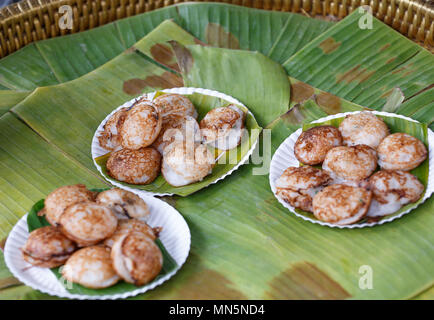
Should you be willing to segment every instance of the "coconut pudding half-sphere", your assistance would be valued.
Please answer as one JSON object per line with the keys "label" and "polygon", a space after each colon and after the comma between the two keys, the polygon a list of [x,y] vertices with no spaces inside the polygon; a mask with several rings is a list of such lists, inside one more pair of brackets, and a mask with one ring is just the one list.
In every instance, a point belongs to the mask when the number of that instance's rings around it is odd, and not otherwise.
{"label": "coconut pudding half-sphere", "polygon": [[331,180],[327,172],[310,166],[304,166],[300,167],[288,167],[283,173],[275,182],[277,196],[287,202],[292,206],[310,212],[312,211],[312,197],[318,192]]}
{"label": "coconut pudding half-sphere", "polygon": [[64,186],[57,189],[51,192],[46,198],[44,202],[45,206],[45,216],[48,222],[52,225],[57,225],[61,216],[66,208],[71,205],[79,202],[88,201],[92,201],[94,198],[94,193],[87,189],[85,185],[81,184],[76,185]]}
{"label": "coconut pudding half-sphere", "polygon": [[370,112],[362,112],[355,114],[347,115],[340,125],[339,129],[342,135],[344,145],[351,146],[362,144],[367,145],[375,149],[377,148],[380,143],[389,133],[388,127],[381,118]]}
{"label": "coconut pudding half-sphere", "polygon": [[120,278],[115,271],[113,267],[110,252],[111,254],[110,248],[103,246],[92,246],[90,247],[82,248],[74,253],[68,260],[61,270],[62,276],[68,281],[82,285],[88,288],[98,289],[112,286],[120,280]]}
{"label": "coconut pudding half-sphere", "polygon": [[294,153],[296,157],[301,163],[311,165],[319,164],[323,162],[328,151],[333,148],[342,145],[342,137],[338,129],[332,126],[326,125],[313,127],[301,133],[294,146]]}
{"label": "coconut pudding half-sphere", "polygon": [[160,109],[161,114],[163,118],[163,122],[167,117],[174,116],[189,116],[195,119],[197,119],[198,114],[192,102],[186,97],[182,95],[173,93],[171,94],[165,94],[157,97],[153,101]]}
{"label": "coconut pudding half-sphere", "polygon": [[198,122],[197,123],[196,119],[190,116],[171,116],[164,119],[161,132],[153,144],[152,147],[156,148],[163,156],[164,152],[164,149],[169,145],[175,141],[179,141],[188,140],[194,142],[201,142],[202,138]]}
{"label": "coconut pudding half-sphere", "polygon": [[126,117],[128,113],[128,108],[122,108],[111,116],[104,126],[104,130],[103,131],[98,138],[100,145],[107,150],[116,150],[122,148],[122,139],[120,133],[122,127]]}
{"label": "coconut pudding half-sphere", "polygon": [[123,124],[120,132],[121,136],[122,146],[127,149],[136,150],[151,145],[156,139],[160,132],[162,124],[162,118],[160,114],[159,109],[153,102],[142,98],[129,110]]}
{"label": "coconut pudding half-sphere", "polygon": [[123,219],[119,220],[117,228],[114,234],[110,237],[103,241],[106,246],[112,247],[114,243],[122,236],[128,233],[133,232],[139,232],[149,237],[153,240],[156,240],[161,230],[159,227],[155,228],[150,227],[146,222],[136,219],[129,219],[127,220]]}
{"label": "coconut pudding half-sphere", "polygon": [[240,108],[233,104],[226,107],[215,108],[209,111],[200,122],[200,127],[204,142],[212,146],[221,150],[229,150],[235,148],[241,143],[241,139],[244,132],[245,124],[245,113]]}
{"label": "coconut pudding half-sphere", "polygon": [[161,157],[160,153],[151,147],[132,150],[125,149],[114,152],[111,153],[107,161],[106,166],[108,174],[115,179],[121,181],[131,184],[135,184],[139,185],[144,184],[148,184],[154,181],[160,173]]}
{"label": "coconut pudding half-sphere", "polygon": [[104,191],[98,194],[96,198],[96,202],[100,204],[104,205],[108,207],[114,212],[118,219],[129,219],[134,218],[141,219],[145,219],[149,216],[150,212],[148,207],[145,201],[137,195],[129,191],[117,188]]}
{"label": "coconut pudding half-sphere", "polygon": [[339,184],[335,184],[326,187],[315,195],[312,203],[313,209],[313,213],[318,220],[339,225],[346,225],[354,223],[358,221],[364,217],[368,211],[369,206],[371,202],[372,194],[368,189]]}
{"label": "coconut pudding half-sphere", "polygon": [[376,151],[370,147],[365,145],[350,146],[352,147],[345,146],[335,147],[328,152],[322,166],[323,169],[328,172],[335,181],[335,183],[342,183],[354,185],[371,175],[375,170],[377,166],[377,158]]}
{"label": "coconut pudding half-sphere", "polygon": [[25,261],[35,266],[49,268],[53,268],[62,265],[76,249],[76,244],[65,236],[57,227],[51,226],[47,226],[45,227],[39,228],[31,232],[22,250],[22,254]]}
{"label": "coconut pudding half-sphere", "polygon": [[205,145],[197,143],[187,143],[184,141],[175,141],[165,149],[165,154],[163,158],[162,169],[162,173],[166,181],[171,185],[177,187],[186,185],[203,180],[204,177],[211,173],[215,163],[214,155],[208,149]]}
{"label": "coconut pudding half-sphere", "polygon": [[382,169],[391,170],[398,170],[409,171],[419,166],[427,157],[428,152],[424,144],[418,139],[406,133],[395,133],[386,137],[380,144],[377,150],[379,159],[378,163]]}
{"label": "coconut pudding half-sphere", "polygon": [[117,273],[127,282],[140,286],[152,281],[160,272],[163,264],[163,257],[161,251],[152,239],[143,233],[137,232],[132,232],[124,235],[117,239],[112,248],[111,255],[114,267]]}
{"label": "coconut pudding half-sphere", "polygon": [[368,181],[368,186],[373,193],[373,199],[368,214],[371,217],[375,217],[387,215],[396,212],[404,205],[418,201],[422,195],[424,190],[423,184],[419,181],[417,177],[408,172],[403,171],[381,170],[371,176]]}
{"label": "coconut pudding half-sphere", "polygon": [[75,241],[80,247],[94,245],[111,236],[117,228],[118,220],[114,213],[107,207],[93,202],[92,202],[81,202],[73,205],[67,208],[60,218],[60,227],[62,232],[70,239]]}

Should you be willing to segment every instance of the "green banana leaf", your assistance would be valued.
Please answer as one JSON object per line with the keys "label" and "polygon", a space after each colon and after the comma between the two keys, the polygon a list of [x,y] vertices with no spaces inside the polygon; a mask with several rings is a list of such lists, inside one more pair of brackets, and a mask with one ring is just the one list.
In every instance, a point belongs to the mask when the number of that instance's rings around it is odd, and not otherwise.
{"label": "green banana leaf", "polygon": [[67,83],[49,87],[38,88],[25,100],[13,108],[12,112],[16,114],[32,128],[48,141],[67,153],[70,157],[78,161],[86,167],[96,172],[90,153],[91,140],[100,122],[116,107],[140,94],[160,89],[183,85],[182,79],[149,61],[133,51],[127,51],[94,71],[82,77]]}
{"label": "green banana leaf", "polygon": [[140,40],[146,35],[150,32],[154,30],[159,24],[166,20],[172,19],[175,23],[180,24],[180,19],[177,8],[179,6],[169,6],[141,14],[131,17],[114,21],[118,29],[123,43],[126,48],[130,48],[132,46]]}
{"label": "green banana leaf", "polygon": [[92,71],[117,56],[126,49],[121,40],[115,24],[112,23],[107,25],[87,31],[58,38],[54,38],[42,41],[36,43],[37,48],[45,60],[60,83],[66,82],[75,79]]}
{"label": "green banana leaf", "polygon": [[[390,133],[403,132],[407,133],[417,138],[424,143],[428,150],[428,145],[427,128],[426,124],[413,122],[405,119],[394,117],[376,115],[379,117],[386,123],[390,131]],[[429,168],[429,158],[410,172],[416,176],[426,189],[428,184]],[[399,210],[392,214],[376,219],[363,219],[356,224],[361,224],[374,221],[379,223],[383,220],[388,219],[392,217],[397,216],[403,212],[416,207],[421,203],[425,193],[423,193],[417,202],[408,204],[404,206]],[[330,125],[336,127],[338,127],[345,117],[342,117],[318,123],[303,124],[303,132],[313,127],[323,125]],[[296,210],[297,212],[307,217],[317,220],[312,213],[297,209]]]}
{"label": "green banana leaf", "polygon": [[[430,242],[434,240],[428,226],[433,220],[431,213],[434,203],[432,199],[421,205],[416,212],[392,223],[377,227],[359,230],[336,230],[314,225],[293,216],[276,201],[268,185],[268,176],[254,176],[254,165],[248,165],[215,186],[176,201],[176,208],[186,216],[190,225],[198,225],[211,243],[218,243],[209,258],[214,261],[206,263],[207,250],[202,250],[200,255],[207,267],[213,270],[223,270],[228,284],[225,289],[229,291],[236,282],[239,292],[250,298],[310,298],[314,299],[329,298],[380,298],[409,297],[415,294],[416,287],[423,288],[431,283],[432,256],[433,252]],[[295,103],[294,107],[270,124],[266,129],[271,129],[272,153],[284,139],[303,124],[337,111],[341,112],[362,109],[356,104],[339,99],[339,108],[320,107],[316,102],[321,91],[313,89],[313,95],[308,95],[307,100]],[[376,290],[361,290],[357,284],[360,276],[358,272],[361,265],[370,265],[375,273]],[[195,56],[195,63],[209,61],[209,55]],[[228,258],[229,248],[238,246],[234,259]],[[236,59],[237,51],[227,52],[227,60]],[[403,229],[412,239],[395,236]],[[200,242],[200,235],[193,232],[193,243]],[[424,259],[424,266],[414,260],[415,255]],[[306,280],[304,270],[311,270],[310,281]],[[240,199],[251,199],[239,207]],[[217,260],[216,256],[225,256],[224,262]],[[199,81],[190,84],[198,86],[206,81]],[[253,269],[243,267],[247,265],[256,265]],[[400,279],[411,279],[405,283]],[[213,198],[209,203],[204,199]]]}
{"label": "green banana leaf", "polygon": [[146,35],[142,40],[137,42],[133,47],[135,49],[146,55],[162,65],[176,72],[180,70],[174,53],[168,41],[176,41],[184,45],[197,43],[197,39],[170,20],[167,20],[163,22],[155,29]]}
{"label": "green banana leaf", "polygon": [[[328,92],[313,87],[303,82],[291,77],[289,77],[291,88],[291,97],[290,106],[291,110],[296,106],[310,100],[312,101],[327,114],[335,114],[343,112],[358,111],[365,109],[368,109],[349,101],[341,98]],[[294,113],[297,110],[293,110]]]}
{"label": "green banana leaf", "polygon": [[[374,109],[381,109],[392,89],[398,86],[403,92],[405,97],[409,98],[431,85],[434,78],[434,56],[429,52],[384,24],[377,19],[372,17],[372,29],[361,29],[358,23],[370,14],[356,10],[352,14],[320,35],[286,61],[283,66],[290,76],[355,103]],[[431,108],[430,113],[434,112]]]}
{"label": "green banana leaf", "polygon": [[257,119],[259,124],[264,126],[289,109],[290,88],[289,82],[285,73],[280,65],[260,53],[220,48],[214,48],[197,45],[192,45],[175,51],[183,76],[185,86],[198,86],[223,92],[238,99],[252,111]]}
{"label": "green banana leaf", "polygon": [[397,109],[396,113],[408,116],[418,120],[425,123],[430,124],[434,122],[434,112],[431,111],[434,109],[434,87],[424,91],[412,98],[406,101]]}
{"label": "green banana leaf", "polygon": [[38,87],[52,85],[72,80],[89,72],[102,65],[136,43],[166,19],[170,19],[201,40],[217,46],[228,47],[233,42],[239,44],[239,48],[259,51],[280,63],[284,61],[330,26],[331,22],[312,19],[296,14],[279,12],[271,12],[225,4],[195,3],[181,4],[155,10],[113,22],[106,25],[83,32],[33,43],[0,61],[0,89],[32,90]]}
{"label": "green banana leaf", "polygon": [[1,294],[2,300],[49,300],[60,299],[46,294],[44,294],[41,292],[33,290],[31,287],[23,286],[15,286],[13,287],[7,288],[1,291]]}
{"label": "green banana leaf", "polygon": [[11,109],[11,107],[12,107],[20,102],[29,95],[29,92],[25,91],[4,90],[0,90],[0,116],[1,116],[5,113]]}
{"label": "green banana leaf", "polygon": [[[140,287],[121,281],[111,287],[100,289],[93,289],[87,288],[72,282],[70,286],[65,287],[67,291],[73,294],[90,295],[106,295],[121,294],[127,292],[134,291]],[[27,221],[29,232],[42,227],[50,225],[44,216],[38,216],[38,212],[44,208],[44,198],[35,203],[30,210],[27,219]],[[163,258],[163,264],[162,269],[159,275],[147,285],[152,283],[176,269],[177,267],[176,261],[171,257],[161,241],[158,238],[155,242],[162,252]],[[56,268],[52,268],[51,270],[60,281],[64,280],[60,270],[61,266]],[[92,189],[92,191],[101,191],[107,189]]]}
{"label": "green banana leaf", "polygon": [[49,65],[39,51],[35,43],[32,43],[20,50],[0,60],[0,85],[6,88],[16,90],[32,90],[38,87],[56,84],[59,83]]}
{"label": "green banana leaf", "polygon": [[[166,201],[175,206],[186,218],[192,233],[192,250],[188,261],[170,282],[136,298],[224,299],[255,298],[329,299],[350,298],[409,298],[429,289],[433,282],[433,199],[429,199],[412,213],[390,224],[362,230],[334,230],[311,224],[293,216],[277,202],[269,187],[268,176],[256,174],[262,165],[247,164],[219,183],[186,197],[164,197]],[[290,77],[291,95],[285,90],[276,97],[258,95],[258,107],[255,111],[246,100],[253,93],[240,79],[250,82],[263,79],[242,78],[246,69],[228,75],[215,72],[194,77],[188,85],[216,89],[232,95],[244,103],[257,115],[259,123],[271,130],[271,151],[262,143],[259,149],[264,157],[270,156],[285,138],[303,124],[333,113],[369,108],[381,109],[390,93],[398,86],[404,93],[406,99],[396,112],[417,117],[422,121],[432,121],[432,90],[426,88],[432,83],[432,55],[374,19],[374,30],[357,30],[356,13],[336,24],[305,18],[295,14],[268,12],[223,4],[192,4],[186,3],[115,22],[123,48],[130,47],[165,19],[169,18],[203,42],[211,41],[216,46],[232,48],[237,41],[241,49],[257,50],[284,65]],[[0,145],[0,158],[8,164],[10,169],[0,168],[9,177],[7,185],[0,184],[1,228],[3,236],[32,204],[60,185],[80,182],[97,186],[105,184],[97,176],[90,158],[90,140],[99,122],[115,107],[141,93],[179,85],[183,83],[147,53],[126,51],[107,64],[102,65],[102,57],[93,46],[86,56],[94,67],[100,67],[76,80],[59,85],[52,68],[41,67],[39,77],[33,77],[10,56],[0,62],[10,59],[5,70],[12,73],[0,85],[1,90],[33,90],[35,85],[55,85],[47,88],[39,88],[3,117],[22,131],[32,146],[18,151],[13,145],[21,146],[23,138],[6,130]],[[0,297],[33,299],[48,297],[23,286],[16,286],[0,291]],[[335,74],[347,72],[358,64],[363,66],[359,80],[367,76],[364,68],[375,73],[361,84],[357,81],[336,83]],[[374,290],[363,290],[358,287],[361,265],[370,265],[374,273]],[[47,44],[46,51],[55,52],[69,41],[69,49],[84,42],[79,33],[74,41],[61,37]],[[200,64],[206,69],[211,69],[212,61],[207,61],[209,51],[194,45],[196,52],[193,69]],[[239,61],[244,52],[237,50],[226,50],[225,59]],[[253,53],[248,58],[255,64],[272,64],[260,54]],[[39,51],[23,49],[23,57],[39,62]],[[326,40],[322,47],[327,51],[338,47],[328,55],[316,47]],[[269,107],[266,112],[274,113],[274,117],[263,114],[260,105]],[[328,39],[331,35],[342,42],[339,46]],[[70,56],[71,64],[76,65],[80,58]],[[55,72],[73,75],[60,67]],[[285,76],[285,81],[275,85],[290,87]],[[268,139],[270,131],[263,131],[263,139]],[[88,66],[75,74],[92,70]],[[53,79],[39,84],[38,79]],[[40,175],[39,179],[31,174],[35,171]],[[0,120],[0,131],[6,128]],[[249,23],[237,22],[238,17]],[[56,171],[63,167],[67,173]],[[351,74],[342,78],[349,81]],[[39,68],[36,63],[30,70]]]}
{"label": "green banana leaf", "polygon": [[431,287],[431,288],[412,298],[412,300],[433,300],[434,298],[434,287]]}
{"label": "green banana leaf", "polygon": [[241,49],[260,52],[272,58],[281,63],[304,45],[328,28],[333,23],[309,18],[296,14],[290,14],[286,12],[267,11],[236,6],[220,3],[196,3],[177,6],[182,21],[180,25],[202,41],[212,46],[233,49]]}
{"label": "green banana leaf", "polygon": [[23,214],[27,212],[34,202],[43,197],[57,187],[70,184],[83,183],[91,187],[106,186],[101,177],[92,173],[81,165],[67,157],[57,148],[49,144],[45,141],[11,113],[7,113],[0,118],[0,168],[1,172],[0,179],[0,239],[5,238],[13,226]]}

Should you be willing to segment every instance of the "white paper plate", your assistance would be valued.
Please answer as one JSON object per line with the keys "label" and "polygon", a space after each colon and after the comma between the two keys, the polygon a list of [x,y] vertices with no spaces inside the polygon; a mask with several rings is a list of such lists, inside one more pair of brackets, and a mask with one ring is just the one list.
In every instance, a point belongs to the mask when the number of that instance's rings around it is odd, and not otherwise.
{"label": "white paper plate", "polygon": [[[115,109],[101,122],[94,135],[92,140],[91,153],[94,164],[103,177],[113,185],[126,190],[137,193],[154,195],[155,196],[169,196],[174,194],[172,193],[158,193],[139,189],[127,186],[114,179],[107,177],[103,174],[100,166],[96,163],[95,159],[110,152],[110,151],[103,148],[99,143],[98,137],[103,132],[104,126],[114,113],[115,113],[122,108],[130,108],[136,101],[142,97],[146,97],[152,100],[157,92],[152,92],[131,100],[127,102]],[[220,98],[234,104],[240,105],[248,109],[246,106],[236,99],[225,94],[212,90],[199,88],[185,87],[178,87],[169,89],[161,90],[158,92],[170,93],[174,93],[186,95],[197,93]],[[229,171],[211,183],[212,184],[216,183],[232,173],[242,165],[246,163],[253,152],[257,145],[258,138],[253,144],[245,156]],[[256,120],[253,114],[249,111],[248,111],[251,116]]]}
{"label": "white paper plate", "polygon": [[21,249],[27,240],[29,234],[26,220],[27,214],[19,220],[10,233],[7,239],[4,252],[6,265],[16,278],[17,278],[26,285],[47,294],[55,296],[73,299],[96,299],[100,300],[111,299],[121,299],[137,295],[143,293],[156,287],[169,279],[179,270],[186,260],[189,253],[191,240],[190,231],[187,224],[181,214],[167,203],[154,197],[139,195],[148,204],[150,211],[150,215],[147,223],[153,227],[161,226],[163,228],[160,234],[159,238],[168,252],[176,262],[178,267],[174,270],[163,277],[145,286],[132,291],[119,294],[94,296],[96,295],[88,295],[72,294],[66,290],[50,269],[45,268],[33,267],[22,258]]}
{"label": "white paper plate", "polygon": [[[297,216],[307,221],[325,226],[339,228],[357,228],[370,227],[392,221],[399,218],[408,213],[417,207],[413,207],[397,215],[385,218],[378,222],[344,225],[339,225],[323,222],[319,220],[302,215],[296,212],[294,207],[283,200],[276,196],[276,191],[275,182],[282,174],[285,169],[291,166],[299,167],[299,162],[294,154],[294,146],[296,141],[302,132],[302,129],[300,128],[283,141],[273,156],[271,161],[269,179],[271,188],[275,196],[281,204]],[[423,198],[420,204],[430,197],[434,190],[434,133],[428,128],[429,158],[429,171],[428,184]],[[345,115],[359,113],[360,111],[331,115],[314,121],[311,123],[321,123],[325,121],[346,116]],[[383,116],[400,118],[414,122],[419,122],[415,120],[401,115],[384,112],[372,111],[375,114]]]}

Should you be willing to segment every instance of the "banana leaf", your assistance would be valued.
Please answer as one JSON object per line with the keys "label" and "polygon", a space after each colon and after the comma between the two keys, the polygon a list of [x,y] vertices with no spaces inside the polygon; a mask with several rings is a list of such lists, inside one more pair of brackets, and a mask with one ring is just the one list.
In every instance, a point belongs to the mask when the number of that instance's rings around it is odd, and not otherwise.
{"label": "banana leaf", "polygon": [[[407,133],[417,138],[424,143],[428,151],[428,145],[427,128],[426,124],[408,121],[408,120],[400,118],[377,115],[379,117],[386,123],[390,131],[390,133],[403,132]],[[410,171],[414,175],[415,175],[424,186],[425,190],[428,184],[429,166],[429,157],[425,161],[416,168]],[[355,224],[361,224],[375,220],[375,222],[380,222],[385,219],[388,219],[410,209],[415,208],[421,203],[425,193],[423,193],[418,201],[414,203],[410,203],[404,206],[399,210],[392,214],[375,219],[365,218]],[[338,127],[345,117],[342,117],[318,123],[303,124],[303,132],[313,127],[323,125],[330,125],[336,127]],[[297,212],[312,219],[316,219],[312,213],[297,209],[296,210]]]}
{"label": "banana leaf", "polygon": [[51,85],[59,83],[49,65],[39,51],[34,43],[32,43],[20,50],[0,60],[0,85],[5,88],[16,90],[32,90],[38,87],[43,86]]}
{"label": "banana leaf", "polygon": [[[428,225],[433,223],[431,212],[434,204],[432,200],[425,204],[413,215],[409,215],[388,225],[365,230],[351,230],[339,231],[310,224],[290,214],[280,206],[268,188],[268,176],[253,176],[253,164],[244,167],[218,186],[211,186],[201,192],[176,200],[176,208],[184,214],[192,226],[200,226],[196,233],[192,227],[192,243],[197,243],[193,251],[200,259],[200,269],[189,268],[186,281],[181,283],[188,287],[188,281],[195,281],[201,284],[195,293],[186,294],[185,298],[206,298],[206,288],[217,286],[213,280],[206,278],[215,274],[223,284],[216,287],[228,297],[291,299],[333,299],[352,298],[357,299],[410,297],[420,288],[424,288],[432,280],[432,248],[429,242],[434,240]],[[363,264],[373,267],[375,290],[362,290],[357,286],[360,276],[358,270]],[[166,293],[163,297],[180,298],[179,294],[175,291]],[[407,237],[398,236],[404,229]],[[206,239],[207,246],[199,246]]]}
{"label": "banana leaf", "polygon": [[[389,224],[373,228],[357,230],[337,230],[314,225],[293,216],[277,202],[270,190],[267,176],[254,175],[254,165],[249,164],[217,185],[185,198],[177,199],[175,206],[187,219],[190,225],[201,226],[201,232],[192,232],[192,243],[200,243],[204,233],[209,243],[215,243],[211,254],[198,246],[201,262],[215,273],[223,269],[226,286],[220,290],[225,290],[229,297],[233,294],[250,298],[308,298],[312,299],[410,297],[421,288],[432,283],[433,251],[431,244],[434,239],[429,227],[434,221],[431,214],[434,204],[432,198],[420,206],[417,211]],[[341,112],[363,108],[356,104],[340,99],[340,108],[321,108],[316,102],[320,91],[313,89],[313,97],[297,103],[287,112],[271,123],[266,129],[271,129],[272,154],[286,137],[303,124],[337,111]],[[361,265],[370,265],[374,271],[375,290],[361,290],[357,285],[360,275],[358,271]],[[236,59],[237,50],[227,54],[226,60]],[[200,79],[191,85],[199,86],[206,82]],[[205,287],[215,285],[201,278]],[[396,236],[404,229],[407,237]],[[208,55],[204,54],[201,59],[210,61]],[[425,262],[415,261],[416,256]],[[311,271],[307,280],[306,270]],[[194,62],[200,60],[198,54]],[[231,248],[237,247],[235,254]],[[225,257],[223,262],[217,257]],[[402,279],[412,279],[402,283]],[[199,294],[193,298],[206,296]],[[250,265],[256,268],[244,268]]]}
{"label": "banana leaf", "polygon": [[405,115],[413,118],[425,123],[429,124],[433,123],[434,119],[434,87],[424,91],[412,98],[406,101],[397,109],[396,113]]}
{"label": "banana leaf", "polygon": [[133,48],[148,56],[160,64],[176,72],[180,71],[175,55],[168,41],[176,41],[184,45],[193,44],[199,42],[196,38],[184,30],[172,21],[170,19],[163,22],[155,29],[149,33],[140,41],[135,44]]}
{"label": "banana leaf", "polygon": [[172,19],[175,23],[179,24],[180,21],[178,13],[177,6],[169,6],[134,16],[118,20],[115,23],[120,34],[123,43],[126,48],[130,48],[132,46],[146,35],[153,30],[161,23],[166,20]]}
{"label": "banana leaf", "polygon": [[278,38],[277,38],[267,54],[270,58],[279,63],[282,64],[293,55],[304,47],[308,43],[324,32],[326,30],[334,24],[331,22],[308,18],[297,14],[294,14],[289,16],[287,21],[281,30]]}
{"label": "banana leaf", "polygon": [[[358,111],[365,109],[368,109],[359,105],[341,98],[328,92],[313,87],[303,82],[289,76],[291,90],[290,109],[306,101],[311,100],[320,108],[327,114],[335,114],[343,112]],[[294,114],[297,110],[293,110]]]}
{"label": "banana leaf", "polygon": [[248,107],[254,114],[260,125],[264,126],[289,109],[290,90],[289,81],[280,65],[260,53],[240,50],[206,47],[198,45],[192,45],[174,50],[181,68],[185,86],[198,86],[219,91],[235,97]]}
{"label": "banana leaf", "polygon": [[145,59],[140,55],[132,51],[123,53],[114,59],[92,72],[82,77],[67,83],[49,87],[39,88],[32,93],[26,100],[14,107],[12,111],[49,142],[55,145],[71,157],[96,173],[90,154],[90,146],[93,135],[99,124],[114,108],[142,93],[177,86],[184,85],[181,78],[161,68]]}
{"label": "banana leaf", "polygon": [[31,287],[23,286],[15,286],[13,287],[7,288],[1,291],[1,296],[2,300],[51,300],[58,299],[58,298],[48,295],[49,294],[44,294],[41,292],[33,290]]}
{"label": "banana leaf", "polygon": [[126,49],[121,40],[115,24],[111,23],[91,30],[58,38],[54,38],[42,41],[36,43],[37,48],[49,65],[52,71],[60,83],[69,81],[75,79],[92,71],[117,56]]}
{"label": "banana leaf", "polygon": [[[66,287],[67,291],[73,294],[90,295],[108,295],[119,294],[136,290],[138,287],[132,284],[121,281],[111,287],[100,289],[93,289],[87,288],[79,284],[73,283]],[[44,198],[34,204],[28,214],[27,221],[29,232],[42,227],[50,225],[44,216],[38,216],[38,212],[44,208]],[[176,261],[171,257],[161,241],[158,238],[155,242],[162,252],[163,260],[162,270],[158,276],[147,285],[152,283],[176,269],[177,267]],[[60,270],[61,266],[56,268],[52,268],[51,270],[60,281],[64,281]],[[106,189],[92,189],[92,191],[101,191]]]}
{"label": "banana leaf", "polygon": [[[257,140],[262,129],[258,124],[253,116],[249,113],[247,107],[239,106],[246,114],[246,118],[245,125],[249,136],[236,149],[226,152],[223,164],[220,159],[214,167],[211,174],[205,177],[202,181],[180,187],[174,187],[169,184],[161,174],[151,184],[145,185],[135,185],[118,182],[130,188],[163,194],[166,193],[171,193],[182,196],[186,196],[206,187],[222,177],[237,165],[245,156]],[[184,95],[194,104],[199,116],[198,122],[205,116],[207,112],[214,108],[227,106],[231,103],[221,98],[196,93],[189,95]],[[95,159],[97,163],[101,168],[104,176],[108,179],[113,179],[108,174],[106,164],[109,154]]]}
{"label": "banana leaf", "polygon": [[412,300],[434,300],[434,287],[431,287],[431,288],[423,292],[412,298]]}
{"label": "banana leaf", "polygon": [[240,49],[254,51],[258,51],[280,63],[290,56],[307,43],[328,28],[333,23],[308,18],[298,14],[283,12],[253,9],[221,3],[195,3],[193,4],[185,4],[177,6],[181,20],[180,25],[202,41],[212,46],[233,49]]}
{"label": "banana leaf", "polygon": [[432,84],[434,77],[434,56],[424,49],[395,31],[377,19],[371,16],[373,22],[372,29],[361,29],[358,22],[370,15],[368,13],[355,10],[352,14],[330,28],[312,41],[285,62],[283,66],[290,76],[307,83],[312,86],[334,94],[348,100],[373,109],[381,109],[392,89],[399,86],[406,97],[410,97]]}
{"label": "banana leaf", "polygon": [[0,116],[1,116],[8,111],[14,106],[20,102],[29,95],[29,92],[25,91],[4,90],[0,90]]}
{"label": "banana leaf", "polygon": [[226,4],[188,3],[166,7],[123,19],[79,33],[32,43],[15,53],[0,60],[0,89],[29,90],[72,80],[88,73],[107,62],[137,42],[166,19],[171,19],[201,40],[215,46],[226,47],[233,47],[232,42],[242,49],[257,50],[281,63],[333,24],[326,21],[312,19],[296,14],[284,12],[272,12]]}
{"label": "banana leaf", "polygon": [[34,132],[21,121],[8,112],[0,118],[0,168],[1,172],[0,179],[0,239],[5,238],[8,233],[20,217],[27,212],[34,202],[43,197],[57,187],[70,184],[83,183],[91,187],[100,187],[106,185],[100,177],[93,174],[75,161],[68,158],[57,148],[49,144]]}
{"label": "banana leaf", "polygon": [[[149,12],[142,15],[125,19],[83,32],[79,33],[32,43],[20,50],[0,60],[0,89],[32,90],[38,87],[53,85],[75,79],[92,71],[115,57],[128,48],[164,20],[171,17],[170,15],[159,15],[158,12],[177,12],[173,6],[169,10],[165,9]],[[131,36],[138,27],[144,34],[131,43]],[[138,21],[137,17],[147,22]]]}

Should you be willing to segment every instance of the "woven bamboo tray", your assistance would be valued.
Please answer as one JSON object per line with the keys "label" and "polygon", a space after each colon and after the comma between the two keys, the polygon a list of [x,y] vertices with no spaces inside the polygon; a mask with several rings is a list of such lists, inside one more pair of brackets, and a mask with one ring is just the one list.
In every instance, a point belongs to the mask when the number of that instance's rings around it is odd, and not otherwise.
{"label": "woven bamboo tray", "polygon": [[[8,6],[0,10],[0,57],[6,56],[16,51],[31,42],[86,30],[100,26],[116,20],[177,3],[186,2],[182,0],[86,0],[27,0]],[[430,0],[224,0],[217,1],[261,9],[296,12],[317,18],[336,20],[342,19],[358,7],[362,5],[368,5],[372,8],[374,15],[409,38],[419,43],[432,52],[434,51],[434,1]],[[74,26],[73,30],[61,30],[58,25],[60,15],[58,10],[61,5],[69,5],[73,7]]]}

